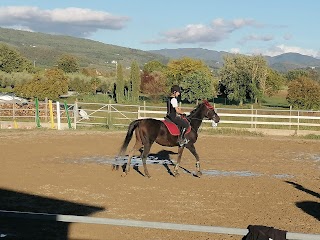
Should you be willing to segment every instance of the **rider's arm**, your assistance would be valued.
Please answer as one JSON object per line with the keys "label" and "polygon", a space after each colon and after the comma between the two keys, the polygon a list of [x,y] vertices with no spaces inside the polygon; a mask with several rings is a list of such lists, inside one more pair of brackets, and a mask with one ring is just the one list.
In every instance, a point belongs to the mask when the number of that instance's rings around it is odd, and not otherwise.
{"label": "rider's arm", "polygon": [[175,109],[177,113],[181,115],[184,114],[185,114],[181,109],[180,107],[176,107]]}
{"label": "rider's arm", "polygon": [[172,106],[173,106],[176,111],[176,113],[182,115],[180,114],[184,114],[184,113],[178,105],[178,102],[176,98],[172,98],[171,101]]}

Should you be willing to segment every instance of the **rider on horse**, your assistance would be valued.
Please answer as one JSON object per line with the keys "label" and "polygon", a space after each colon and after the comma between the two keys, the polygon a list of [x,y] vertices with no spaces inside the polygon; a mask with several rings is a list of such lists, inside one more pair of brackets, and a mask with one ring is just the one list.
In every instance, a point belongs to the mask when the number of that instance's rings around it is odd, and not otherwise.
{"label": "rider on horse", "polygon": [[168,100],[167,105],[167,118],[168,118],[180,128],[180,135],[178,139],[178,142],[180,146],[182,146],[188,143],[190,141],[184,136],[187,129],[189,128],[190,124],[186,118],[185,119],[185,114],[178,105],[178,102],[177,97],[181,94],[181,90],[179,86],[177,85],[173,85],[171,89],[171,94]]}

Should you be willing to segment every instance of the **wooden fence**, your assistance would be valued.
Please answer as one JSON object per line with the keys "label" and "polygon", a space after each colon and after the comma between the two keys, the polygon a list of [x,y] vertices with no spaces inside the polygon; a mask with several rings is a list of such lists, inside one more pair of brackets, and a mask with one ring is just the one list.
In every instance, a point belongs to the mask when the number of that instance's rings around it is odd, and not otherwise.
{"label": "wooden fence", "polygon": [[[119,128],[128,126],[130,122],[136,119],[149,118],[163,119],[166,113],[166,107],[150,106],[145,104],[141,105],[130,105],[106,103],[94,103],[76,102],[73,104],[69,104],[67,110],[61,103],[53,108],[53,114],[54,124],[50,123],[50,113],[48,103],[39,103],[39,116],[42,127],[52,127],[60,129],[66,128],[67,124],[67,116],[69,116],[72,122],[72,128],[98,126],[110,128],[115,127]],[[221,108],[215,108],[221,120],[217,127],[224,128],[249,129],[253,131],[264,130],[276,130],[296,132],[307,131],[320,132],[320,111],[313,111],[286,109],[282,110],[274,109],[257,109],[253,108],[247,109]],[[0,105],[0,116],[1,128],[6,128],[6,126],[17,127],[27,124],[35,127],[34,123],[36,115],[35,105],[31,103],[24,107],[19,107],[15,104],[11,104]],[[212,128],[210,120],[204,120],[201,128]],[[193,108],[182,106],[186,113],[190,112]],[[61,123],[62,127],[58,128],[57,123]]]}

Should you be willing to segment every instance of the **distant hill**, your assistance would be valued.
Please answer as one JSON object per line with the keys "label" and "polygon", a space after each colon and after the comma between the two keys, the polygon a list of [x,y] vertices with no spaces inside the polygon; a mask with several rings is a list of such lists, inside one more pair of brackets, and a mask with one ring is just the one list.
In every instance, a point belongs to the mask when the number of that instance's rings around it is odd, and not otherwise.
{"label": "distant hill", "polygon": [[[148,52],[157,54],[161,54],[169,58],[177,58],[188,57],[200,59],[206,62],[210,67],[217,68],[221,67],[223,63],[223,56],[230,53],[222,51],[217,51],[199,48],[181,48],[177,49],[171,49],[153,50]],[[290,70],[299,68],[316,67],[320,68],[320,59],[318,59],[308,56],[297,53],[286,53],[274,57],[266,56],[265,57],[270,67],[276,70],[283,72]]]}
{"label": "distant hill", "polygon": [[[63,54],[69,54],[77,57],[81,67],[90,67],[102,70],[115,69],[115,65],[112,61],[118,61],[126,67],[130,66],[132,61],[135,60],[139,63],[141,67],[147,62],[154,60],[160,61],[165,64],[171,59],[176,59],[184,57],[189,57],[203,60],[212,68],[220,68],[223,64],[223,56],[230,53],[222,51],[217,51],[200,48],[189,48],[167,49],[146,51],[118,46],[81,38],[66,36],[32,32],[2,28],[0,28],[0,42],[10,45],[16,49],[37,66],[46,68],[54,66]],[[312,57],[303,55],[296,53],[286,53],[273,57],[265,56],[270,66],[279,71],[285,72],[292,69],[311,67],[320,67],[320,60]]]}
{"label": "distant hill", "polygon": [[132,61],[136,60],[142,67],[144,63],[154,60],[157,60],[166,64],[169,59],[165,56],[136,49],[127,48],[119,46],[101,43],[101,42],[85,39],[67,36],[54,35],[41,33],[30,32],[10,29],[0,28],[0,42],[5,43],[14,47],[37,66],[44,67],[51,67],[55,65],[60,57],[64,54],[69,54],[77,57],[81,66],[84,67],[93,67],[101,70],[114,69],[116,64],[110,63],[114,60],[118,61],[125,66],[130,66]]}
{"label": "distant hill", "polygon": [[177,49],[168,49],[154,50],[148,51],[156,54],[160,54],[167,57],[171,59],[176,59],[184,57],[188,57],[193,58],[200,59],[206,62],[210,67],[215,68],[220,68],[223,64],[223,56],[230,53],[227,53],[229,52],[209,50],[200,48],[179,48]]}
{"label": "distant hill", "polygon": [[320,68],[320,59],[317,59],[310,56],[304,55],[297,53],[285,53],[280,55],[272,57],[267,57],[269,64],[272,68],[276,69],[279,71],[285,71],[287,70],[300,68],[315,67]]}

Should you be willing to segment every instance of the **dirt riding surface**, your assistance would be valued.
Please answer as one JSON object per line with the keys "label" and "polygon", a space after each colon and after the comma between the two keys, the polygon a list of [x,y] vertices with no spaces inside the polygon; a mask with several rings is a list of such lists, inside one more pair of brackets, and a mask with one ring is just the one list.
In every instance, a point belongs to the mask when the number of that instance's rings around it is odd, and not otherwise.
{"label": "dirt riding surface", "polygon": [[[171,165],[167,168],[162,164],[148,164],[150,179],[142,176],[143,167],[132,169],[126,177],[121,177],[121,171],[111,171],[111,164],[107,160],[117,155],[125,135],[125,132],[112,132],[37,130],[25,131],[13,130],[0,132],[1,165],[0,170],[0,209],[5,210],[47,213],[145,221],[239,228],[245,229],[249,225],[259,225],[270,226],[291,232],[320,234],[320,142],[315,140],[306,140],[289,137],[256,137],[208,135],[201,133],[195,146],[200,156],[203,174],[200,179],[189,173],[195,171],[195,160],[189,151],[185,149],[181,163],[180,176],[176,178],[170,175]],[[241,239],[241,235],[231,235],[195,232],[77,223],[67,224],[56,226],[54,233],[32,228],[46,228],[43,226],[31,225],[27,231],[33,232],[33,239],[112,239],[116,240],[149,239]],[[177,148],[168,148],[153,144],[151,151],[152,155],[165,155],[175,163]],[[8,226],[0,226],[0,233],[14,236],[14,231]],[[134,144],[132,140],[128,149]]]}

